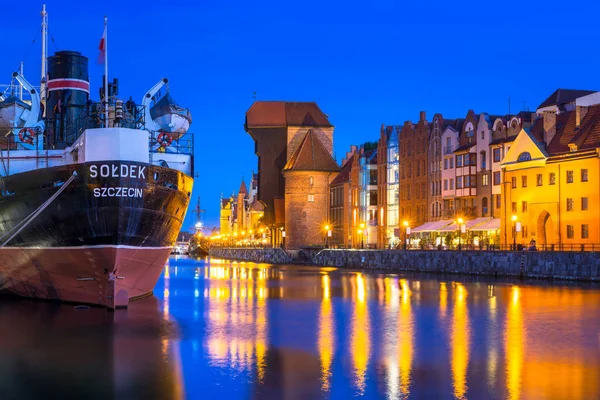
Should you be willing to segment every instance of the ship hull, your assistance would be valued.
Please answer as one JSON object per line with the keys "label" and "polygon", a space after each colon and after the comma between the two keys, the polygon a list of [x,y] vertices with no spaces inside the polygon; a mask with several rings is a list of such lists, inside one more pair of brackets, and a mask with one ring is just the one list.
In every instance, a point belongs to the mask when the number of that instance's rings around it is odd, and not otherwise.
{"label": "ship hull", "polygon": [[[25,297],[113,307],[117,298],[117,305],[151,293],[161,273],[179,233],[189,202],[193,181],[190,177],[176,170],[143,163],[110,161],[40,169],[0,179],[0,288]],[[53,201],[52,198],[61,187],[62,191]]]}

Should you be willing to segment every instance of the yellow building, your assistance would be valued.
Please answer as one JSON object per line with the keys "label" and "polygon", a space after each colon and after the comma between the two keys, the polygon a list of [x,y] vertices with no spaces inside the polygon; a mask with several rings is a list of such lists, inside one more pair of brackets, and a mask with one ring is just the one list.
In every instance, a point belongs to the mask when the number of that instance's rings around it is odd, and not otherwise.
{"label": "yellow building", "polygon": [[233,196],[229,198],[221,198],[220,217],[220,234],[222,235],[233,234],[233,227],[232,214],[234,202]]}
{"label": "yellow building", "polygon": [[502,162],[503,177],[502,188],[504,194],[501,209],[501,240],[504,245],[519,244],[528,245],[533,238],[538,248],[571,249],[600,249],[600,105],[588,107],[576,107],[566,112],[545,111],[535,122],[530,130],[521,130]]}

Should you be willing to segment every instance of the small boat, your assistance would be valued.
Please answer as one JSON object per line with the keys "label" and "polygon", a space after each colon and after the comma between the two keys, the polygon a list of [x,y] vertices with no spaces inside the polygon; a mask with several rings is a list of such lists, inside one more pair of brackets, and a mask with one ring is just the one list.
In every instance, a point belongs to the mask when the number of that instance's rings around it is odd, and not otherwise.
{"label": "small boat", "polygon": [[176,104],[169,92],[168,92],[150,108],[150,114],[153,121],[160,126],[161,132],[169,132],[175,141],[176,140],[187,132],[192,121],[191,114],[188,108],[182,107]]}
{"label": "small boat", "polygon": [[31,105],[13,95],[10,95],[0,101],[0,128],[19,128],[23,127],[31,111]]}

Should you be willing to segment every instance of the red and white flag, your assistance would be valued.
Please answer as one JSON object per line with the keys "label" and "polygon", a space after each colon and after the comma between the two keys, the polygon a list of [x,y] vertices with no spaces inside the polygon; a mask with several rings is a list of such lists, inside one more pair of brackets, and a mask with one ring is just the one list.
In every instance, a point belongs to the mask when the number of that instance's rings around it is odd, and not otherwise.
{"label": "red and white flag", "polygon": [[104,64],[104,63],[106,59],[106,34],[107,34],[106,30],[107,28],[105,23],[105,28],[102,37],[100,41],[99,48],[100,52],[98,60],[99,65],[100,64]]}

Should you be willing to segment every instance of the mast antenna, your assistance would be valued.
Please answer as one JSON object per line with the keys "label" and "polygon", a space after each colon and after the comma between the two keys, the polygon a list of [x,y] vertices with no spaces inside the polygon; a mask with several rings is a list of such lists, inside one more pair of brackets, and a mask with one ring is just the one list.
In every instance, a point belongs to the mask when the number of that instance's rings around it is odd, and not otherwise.
{"label": "mast antenna", "polygon": [[41,102],[43,113],[42,117],[46,117],[46,97],[47,93],[46,88],[47,78],[46,74],[47,60],[47,43],[48,23],[48,19],[46,10],[46,6],[44,3],[41,11],[42,21],[42,50],[41,81],[40,90]]}

